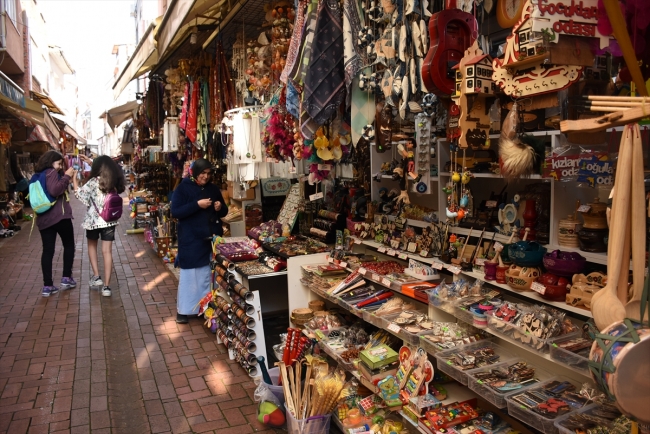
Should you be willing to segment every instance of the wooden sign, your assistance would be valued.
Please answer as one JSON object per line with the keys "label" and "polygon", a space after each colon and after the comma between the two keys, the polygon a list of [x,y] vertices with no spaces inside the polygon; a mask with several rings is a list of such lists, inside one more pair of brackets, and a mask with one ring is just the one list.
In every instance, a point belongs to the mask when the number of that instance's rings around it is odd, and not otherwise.
{"label": "wooden sign", "polygon": [[479,47],[476,40],[470,48],[466,50],[456,69],[456,89],[452,98],[461,110],[458,125],[460,135],[458,143],[460,148],[464,149],[470,146],[474,149],[482,149],[490,145],[488,140],[490,127],[488,98],[493,94],[496,88],[492,81],[492,59],[488,54],[484,54]]}
{"label": "wooden sign", "polygon": [[549,41],[556,43],[560,40],[560,35],[569,35],[582,37],[599,38],[600,49],[608,47],[610,40],[610,36],[602,34],[598,29],[598,0],[536,0],[531,16],[532,18],[532,31],[540,33],[554,33],[555,37]]}
{"label": "wooden sign", "polygon": [[548,54],[543,35],[532,30],[532,22],[531,15],[534,8],[531,0],[527,0],[523,15],[520,21],[513,27],[512,34],[507,38],[504,59],[494,59],[493,64],[494,72],[492,78],[495,84],[501,88],[504,93],[511,96],[517,97],[538,95],[558,91],[566,88],[580,78],[583,67],[574,65],[551,65],[547,63]]}

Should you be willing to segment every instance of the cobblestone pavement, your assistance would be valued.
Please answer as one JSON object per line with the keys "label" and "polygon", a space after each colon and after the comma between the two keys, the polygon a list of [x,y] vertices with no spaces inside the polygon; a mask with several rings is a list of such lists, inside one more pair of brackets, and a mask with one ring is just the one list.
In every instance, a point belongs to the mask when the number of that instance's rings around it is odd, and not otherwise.
{"label": "cobblestone pavement", "polygon": [[[201,319],[192,319],[188,325],[175,324],[177,280],[140,235],[126,235],[124,231],[132,225],[126,207],[113,246],[114,268],[112,297],[102,297],[98,290],[90,290],[88,284],[90,268],[84,234],[80,226],[84,212],[83,205],[73,197],[76,252],[73,276],[78,282],[77,288],[46,298],[41,297],[42,275],[40,268],[41,240],[37,228],[29,239],[29,224],[13,238],[0,240],[0,433],[169,433],[206,432],[224,434],[232,433],[273,432],[256,421],[256,407],[252,400],[254,384],[242,368],[229,358],[225,349],[203,325]],[[62,268],[62,247],[59,241],[54,262],[55,283],[60,280]]]}

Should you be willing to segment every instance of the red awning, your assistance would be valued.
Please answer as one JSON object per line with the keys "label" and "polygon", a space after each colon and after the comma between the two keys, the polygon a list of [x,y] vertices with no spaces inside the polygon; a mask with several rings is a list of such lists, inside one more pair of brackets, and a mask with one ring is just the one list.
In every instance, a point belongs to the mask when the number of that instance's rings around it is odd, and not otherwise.
{"label": "red awning", "polygon": [[44,142],[49,143],[56,151],[60,150],[59,143],[49,131],[49,130],[39,125],[36,125],[30,136],[26,141],[26,143],[40,142]]}

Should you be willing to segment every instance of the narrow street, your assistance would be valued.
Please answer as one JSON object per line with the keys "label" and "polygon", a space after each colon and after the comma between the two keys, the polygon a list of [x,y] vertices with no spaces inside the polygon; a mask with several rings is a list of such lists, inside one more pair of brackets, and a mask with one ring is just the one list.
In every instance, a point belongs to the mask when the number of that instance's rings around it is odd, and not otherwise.
{"label": "narrow street", "polygon": [[[125,235],[131,223],[127,207],[116,233],[113,253],[115,262],[111,297],[102,297],[99,290],[90,290],[88,284],[90,266],[84,232],[80,227],[85,208],[73,197],[76,252],[73,276],[78,282],[77,288],[45,298],[41,297],[42,275],[40,269],[41,239],[37,229],[29,236],[31,224],[24,223],[21,231],[12,238],[0,240],[0,433],[157,433],[216,432],[220,434],[260,432],[273,433],[256,421],[256,407],[252,399],[255,385],[241,367],[229,358],[226,350],[203,325],[201,319],[191,319],[187,326],[175,323],[177,279],[140,235]],[[55,286],[60,282],[62,266],[62,247],[59,240],[54,261]]]}

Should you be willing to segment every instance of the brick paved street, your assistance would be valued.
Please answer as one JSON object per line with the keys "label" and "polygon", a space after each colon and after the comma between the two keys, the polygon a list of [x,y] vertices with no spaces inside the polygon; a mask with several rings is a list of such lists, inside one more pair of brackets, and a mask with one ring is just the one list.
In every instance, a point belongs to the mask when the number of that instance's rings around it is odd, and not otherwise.
{"label": "brick paved street", "polygon": [[[256,421],[253,397],[254,384],[240,366],[229,359],[225,349],[203,325],[201,319],[192,319],[188,325],[175,324],[177,280],[145,242],[142,235],[125,235],[131,224],[126,207],[113,248],[115,267],[112,283],[113,295],[109,299],[88,287],[89,268],[84,234],[80,226],[85,209],[74,197],[72,203],[75,217],[76,256],[73,276],[78,282],[77,288],[46,298],[41,297],[42,275],[40,268],[41,240],[36,227],[29,241],[30,225],[24,224],[23,229],[13,238],[0,240],[0,433],[159,433],[214,432],[219,434],[260,432],[273,433]],[[60,281],[62,268],[62,247],[59,240],[54,263],[55,284]]]}

